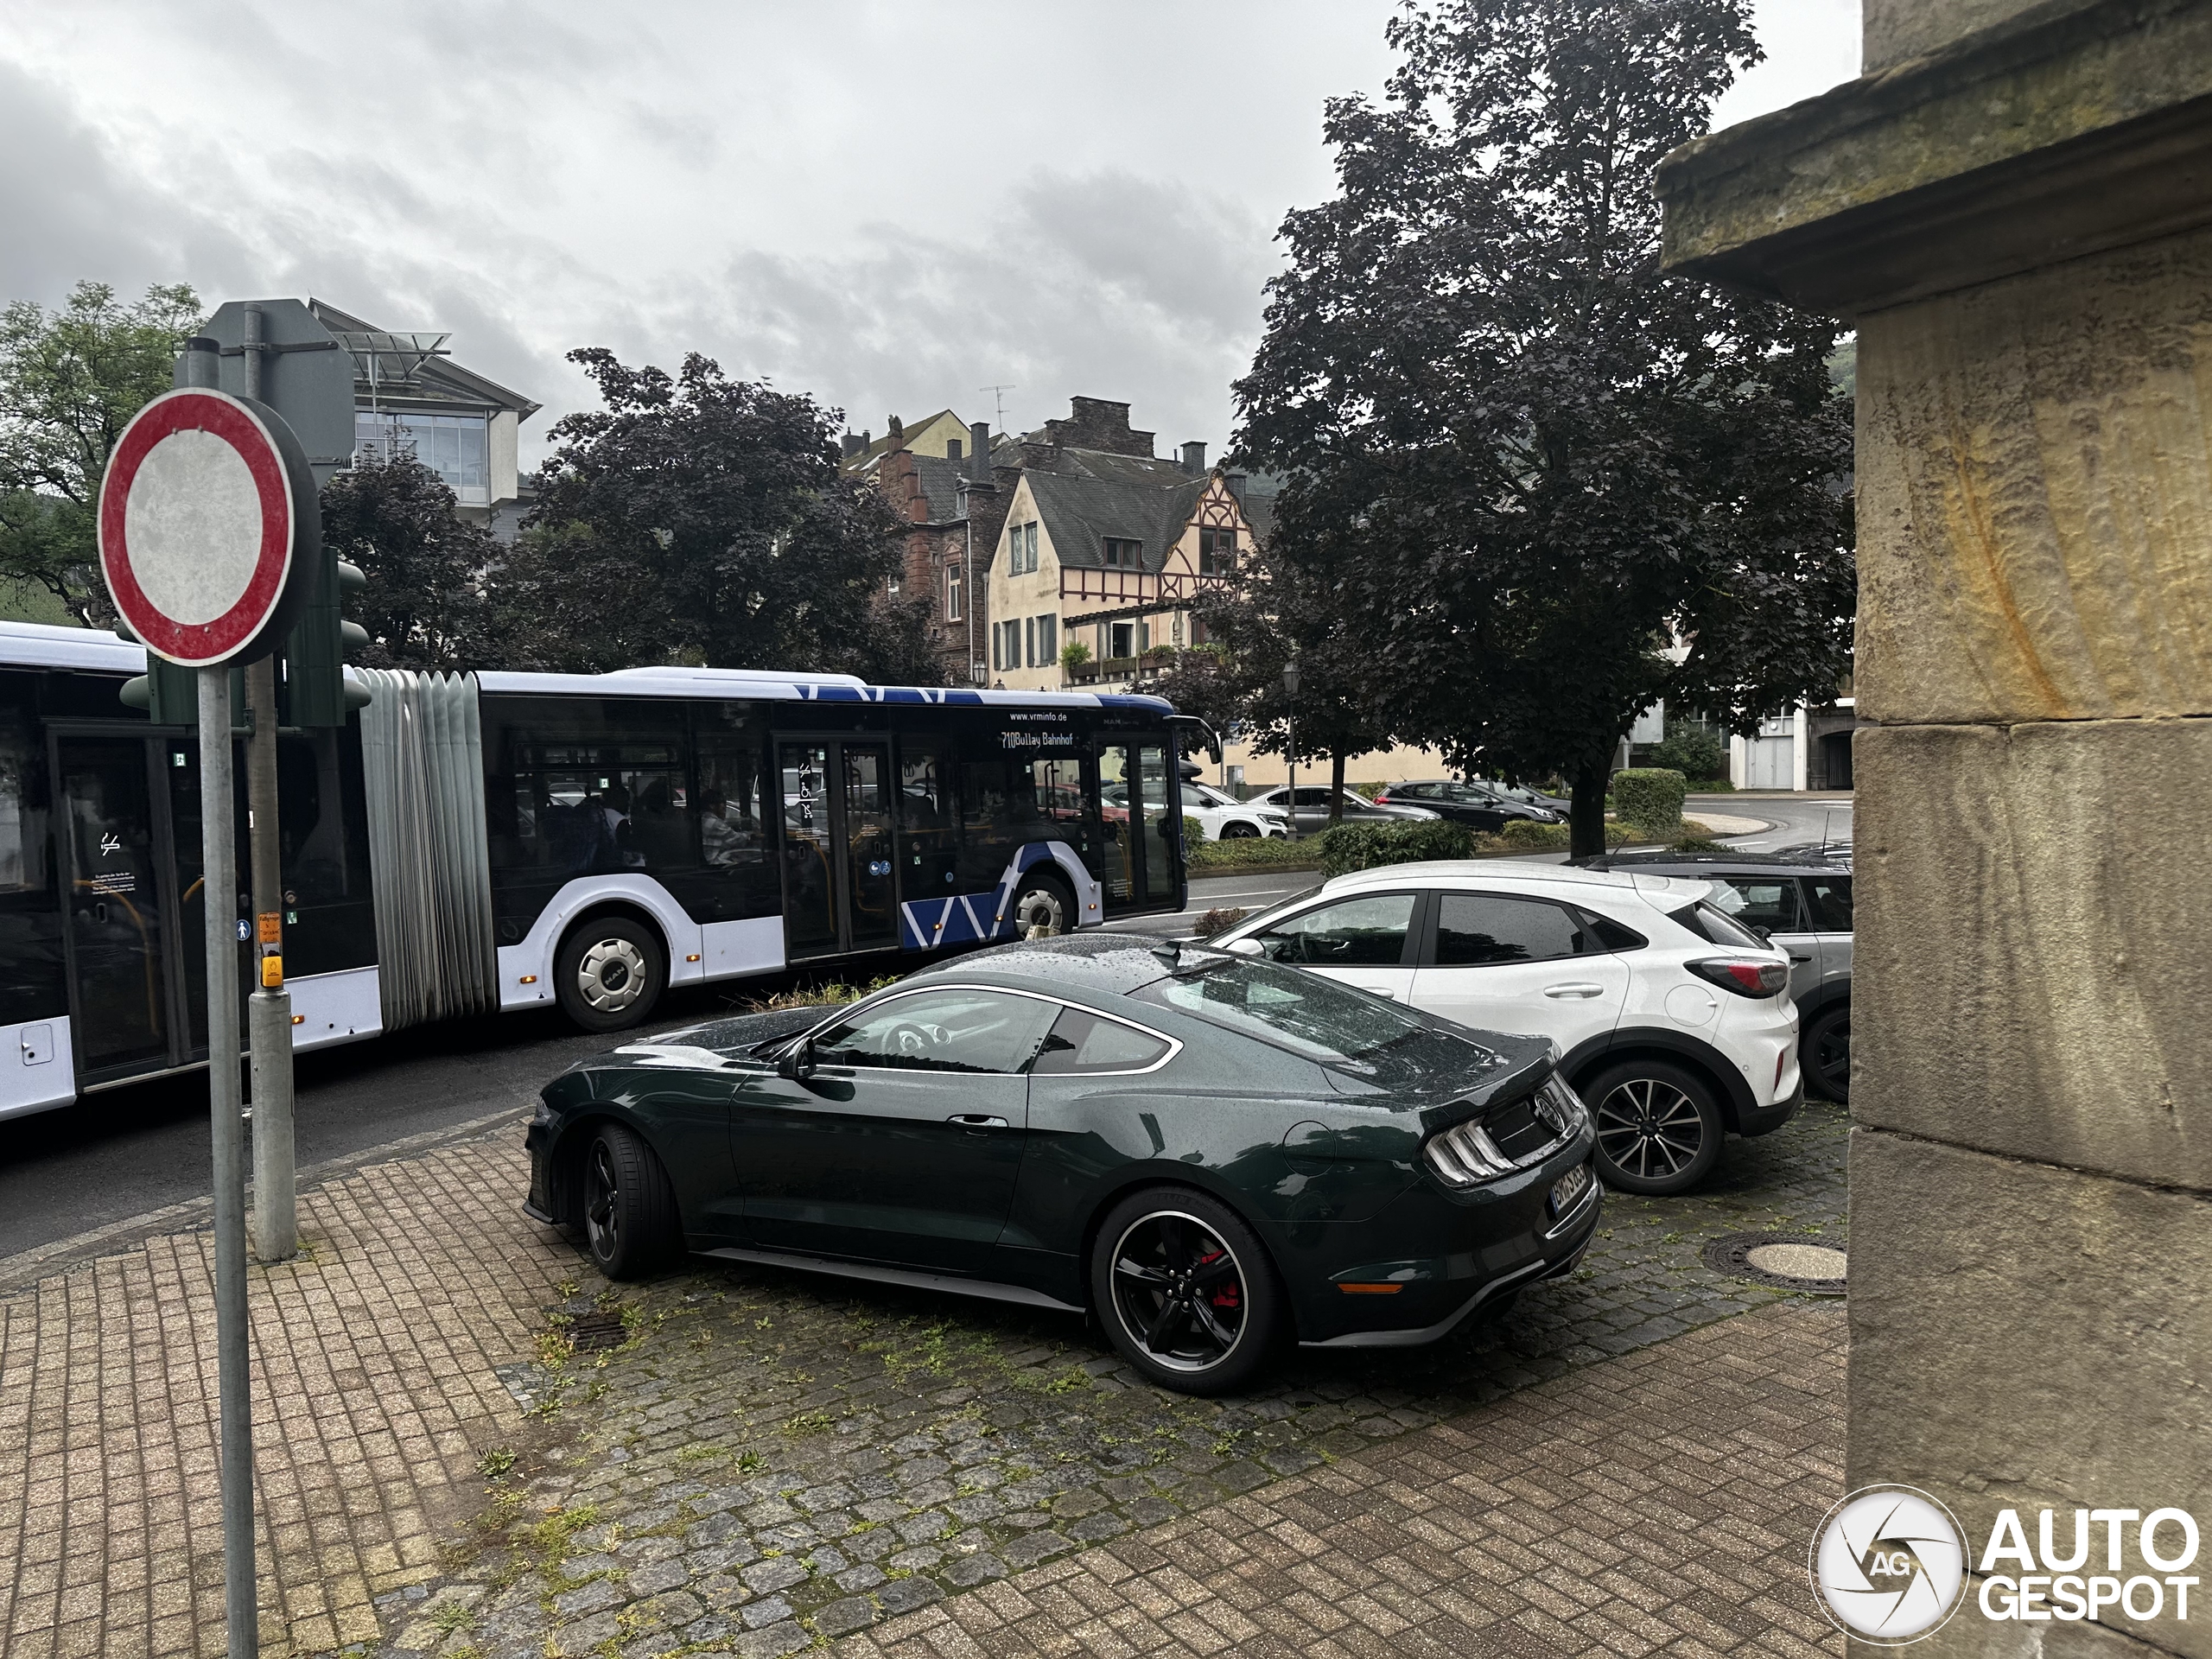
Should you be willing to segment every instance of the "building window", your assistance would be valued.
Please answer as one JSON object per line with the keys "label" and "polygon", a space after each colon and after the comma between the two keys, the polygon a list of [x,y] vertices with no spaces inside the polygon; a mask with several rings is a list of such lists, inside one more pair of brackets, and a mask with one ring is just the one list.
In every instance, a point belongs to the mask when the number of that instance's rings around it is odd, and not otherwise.
{"label": "building window", "polygon": [[1136,625],[1132,622],[1116,622],[1109,626],[1110,656],[1116,658],[1129,658],[1136,654]]}
{"label": "building window", "polygon": [[433,472],[455,493],[462,505],[488,505],[487,420],[485,416],[357,410],[355,455],[386,461],[403,455],[415,460]]}
{"label": "building window", "polygon": [[959,566],[956,563],[947,565],[944,569],[944,614],[948,621],[962,620],[962,573]]}
{"label": "building window", "polygon": [[1237,532],[1235,527],[1201,526],[1199,531],[1199,575],[1227,575],[1233,573],[1237,561]]}
{"label": "building window", "polygon": [[1110,538],[1103,539],[1103,563],[1109,567],[1139,569],[1141,565],[1141,543],[1137,540]]}
{"label": "building window", "polygon": [[1012,528],[1008,532],[1009,561],[1008,574],[1017,575],[1037,571],[1039,568],[1039,526],[1034,521]]}
{"label": "building window", "polygon": [[963,459],[964,448],[962,440],[954,439],[947,441],[946,459],[952,462],[958,462]]}
{"label": "building window", "polygon": [[1049,668],[1057,663],[1058,650],[1057,635],[1058,617],[1053,614],[1044,614],[1034,618],[1036,654],[1031,666]]}

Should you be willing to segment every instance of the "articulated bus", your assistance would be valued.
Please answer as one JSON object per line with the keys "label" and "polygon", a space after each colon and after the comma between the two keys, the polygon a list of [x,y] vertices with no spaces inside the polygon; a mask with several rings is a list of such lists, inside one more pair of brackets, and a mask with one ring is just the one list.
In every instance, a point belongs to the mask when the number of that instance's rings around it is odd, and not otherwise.
{"label": "articulated bus", "polygon": [[[897,957],[1183,908],[1185,887],[1178,761],[1187,718],[1150,696],[873,687],[850,677],[664,667],[592,676],[346,671],[369,700],[340,728],[279,731],[286,978],[299,1052],[446,1017],[555,1005],[585,1030],[615,1031],[645,1020],[665,988],[849,961],[895,969]],[[124,683],[145,671],[143,648],[102,632],[0,621],[0,1117],[65,1104],[85,1091],[206,1062],[207,1034],[197,734],[124,706]],[[241,753],[236,830],[241,885],[249,868]],[[251,896],[240,893],[240,976],[246,982]]]}

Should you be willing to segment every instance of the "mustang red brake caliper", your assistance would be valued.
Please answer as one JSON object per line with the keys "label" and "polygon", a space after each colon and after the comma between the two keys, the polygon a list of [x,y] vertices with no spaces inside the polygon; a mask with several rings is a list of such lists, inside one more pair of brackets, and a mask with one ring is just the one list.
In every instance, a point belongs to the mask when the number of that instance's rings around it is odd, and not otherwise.
{"label": "mustang red brake caliper", "polygon": [[[1238,1287],[1232,1281],[1214,1292],[1209,1300],[1217,1307],[1234,1309],[1239,1306]],[[1224,1252],[1215,1250],[1201,1257],[1198,1265],[1204,1267],[1221,1259]]]}

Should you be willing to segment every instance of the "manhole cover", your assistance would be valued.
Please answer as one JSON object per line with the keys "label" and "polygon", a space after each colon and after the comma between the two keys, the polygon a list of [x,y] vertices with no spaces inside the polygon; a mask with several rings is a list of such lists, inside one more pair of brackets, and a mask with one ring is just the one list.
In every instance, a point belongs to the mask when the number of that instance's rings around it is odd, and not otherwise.
{"label": "manhole cover", "polygon": [[1764,1233],[1739,1233],[1716,1237],[1704,1248],[1706,1264],[1723,1273],[1780,1288],[1821,1295],[1841,1295],[1847,1293],[1847,1258],[1845,1249],[1803,1236]]}

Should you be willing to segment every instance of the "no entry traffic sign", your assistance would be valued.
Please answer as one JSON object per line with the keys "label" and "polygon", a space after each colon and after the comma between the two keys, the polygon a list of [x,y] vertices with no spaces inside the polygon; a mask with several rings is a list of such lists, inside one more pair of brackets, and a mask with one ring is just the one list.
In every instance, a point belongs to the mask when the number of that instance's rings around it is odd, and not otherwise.
{"label": "no entry traffic sign", "polygon": [[110,593],[124,621],[149,650],[171,662],[196,668],[257,658],[273,649],[306,596],[321,539],[315,482],[306,456],[281,416],[262,404],[209,389],[191,386],[165,393],[139,411],[119,438],[103,479],[98,522],[100,557]]}

